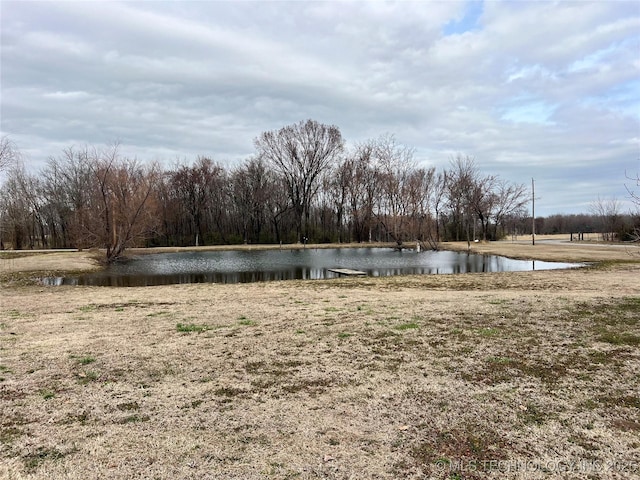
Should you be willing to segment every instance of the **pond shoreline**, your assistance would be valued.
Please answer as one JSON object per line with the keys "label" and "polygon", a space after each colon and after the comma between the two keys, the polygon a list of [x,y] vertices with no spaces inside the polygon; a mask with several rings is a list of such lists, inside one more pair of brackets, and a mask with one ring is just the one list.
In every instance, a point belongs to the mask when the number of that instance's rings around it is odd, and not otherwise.
{"label": "pond shoreline", "polygon": [[51,286],[74,285],[113,287],[142,287],[162,285],[200,283],[249,283],[288,280],[327,280],[339,276],[336,270],[345,269],[361,271],[362,275],[373,277],[416,275],[432,275],[550,270],[583,267],[583,263],[550,262],[535,260],[518,260],[491,254],[480,254],[471,252],[447,250],[417,252],[411,248],[399,252],[396,248],[362,247],[358,248],[257,249],[251,250],[191,250],[130,256],[128,261],[117,262],[100,271],[79,275],[66,275],[42,278],[43,284]]}
{"label": "pond shoreline", "polygon": [[[578,263],[623,262],[640,261],[640,245],[623,246],[618,244],[608,245],[589,243],[570,243],[566,235],[550,235],[540,238],[536,246],[529,244],[530,240],[483,242],[467,244],[467,242],[442,242],[439,249],[453,251],[502,256],[507,258],[519,260],[537,260],[555,262]],[[21,276],[21,283],[27,280],[23,277],[44,276],[58,276],[66,274],[79,274],[98,271],[104,268],[101,249],[73,250],[4,251],[0,252],[0,282],[6,282]],[[228,245],[176,247],[133,248],[126,250],[124,259],[134,256],[178,252],[288,250],[346,248],[395,248],[396,243],[340,243],[303,245],[296,244],[268,245]]]}

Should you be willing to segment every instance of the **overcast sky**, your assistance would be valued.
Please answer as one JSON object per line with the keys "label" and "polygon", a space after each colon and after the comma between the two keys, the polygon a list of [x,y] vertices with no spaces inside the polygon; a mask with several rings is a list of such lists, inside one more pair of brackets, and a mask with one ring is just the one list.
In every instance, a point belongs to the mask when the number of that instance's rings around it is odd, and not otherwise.
{"label": "overcast sky", "polygon": [[537,215],[586,212],[596,197],[619,199],[629,209],[625,175],[640,172],[640,1],[547,1],[291,2],[209,2],[19,1],[1,0],[1,131],[18,145],[29,168],[42,168],[47,158],[72,145],[99,145],[120,141],[122,154],[145,160],[160,160],[168,166],[180,158],[189,162],[202,154],[224,164],[236,164],[254,153],[253,139],[261,133],[306,119],[339,126],[348,145],[393,133],[399,143],[415,148],[415,159],[422,165],[445,169],[453,154],[471,155],[484,172],[527,185],[536,177]]}

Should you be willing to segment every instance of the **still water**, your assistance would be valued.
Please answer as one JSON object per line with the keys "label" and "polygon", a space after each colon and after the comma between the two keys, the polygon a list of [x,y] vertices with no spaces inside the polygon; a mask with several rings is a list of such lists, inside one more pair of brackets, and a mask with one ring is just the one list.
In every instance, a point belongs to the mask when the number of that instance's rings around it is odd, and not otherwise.
{"label": "still water", "polygon": [[348,248],[340,249],[270,250],[168,253],[138,256],[112,265],[100,272],[73,277],[56,277],[44,279],[45,284],[53,285],[143,286],[189,283],[241,283],[262,281],[296,279],[320,279],[338,277],[328,269],[343,268],[364,271],[370,276],[382,276],[412,274],[442,274],[480,272],[523,271],[568,268],[576,267],[581,265],[552,262],[516,260],[501,257],[445,251],[415,253],[411,250],[399,251],[382,248]]}

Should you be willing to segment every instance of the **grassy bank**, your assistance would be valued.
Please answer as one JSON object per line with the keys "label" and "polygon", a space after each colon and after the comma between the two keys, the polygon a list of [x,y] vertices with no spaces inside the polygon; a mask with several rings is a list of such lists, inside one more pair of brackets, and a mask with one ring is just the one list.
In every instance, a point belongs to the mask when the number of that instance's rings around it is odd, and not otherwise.
{"label": "grassy bank", "polygon": [[[557,253],[558,245],[536,245],[537,258],[570,261],[608,261],[598,267],[574,270],[295,281],[235,285],[202,284],[133,288],[2,286],[0,302],[0,478],[302,478],[472,478],[638,478],[640,459],[640,265],[625,251]],[[501,243],[472,248],[499,248]]]}

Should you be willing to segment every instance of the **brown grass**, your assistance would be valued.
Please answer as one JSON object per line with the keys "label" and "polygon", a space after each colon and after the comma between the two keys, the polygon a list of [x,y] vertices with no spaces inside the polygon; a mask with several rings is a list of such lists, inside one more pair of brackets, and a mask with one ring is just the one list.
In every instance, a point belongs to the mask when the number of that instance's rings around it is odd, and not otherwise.
{"label": "brown grass", "polygon": [[[4,282],[0,295],[0,478],[214,478],[219,479],[404,478],[638,478],[640,474],[640,324],[640,264],[630,261],[585,269],[560,271],[295,281],[233,285],[208,284],[129,288],[19,286]],[[544,244],[540,250],[546,260],[553,256]],[[621,250],[617,260],[634,260]],[[46,270],[63,270],[52,263]],[[598,250],[590,260],[602,259]]]}

